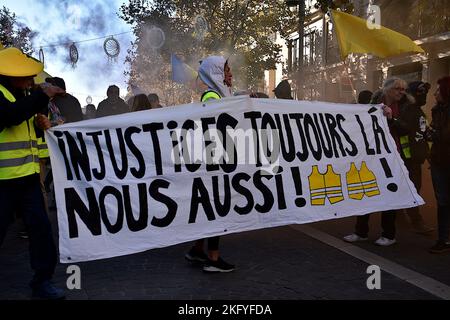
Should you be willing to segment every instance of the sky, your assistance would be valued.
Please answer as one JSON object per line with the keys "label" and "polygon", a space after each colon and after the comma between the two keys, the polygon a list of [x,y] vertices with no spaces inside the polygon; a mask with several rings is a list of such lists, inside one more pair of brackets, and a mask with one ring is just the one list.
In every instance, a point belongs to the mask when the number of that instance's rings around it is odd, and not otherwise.
{"label": "sky", "polygon": [[[18,21],[25,24],[37,34],[32,43],[35,50],[33,56],[39,58],[39,49],[43,47],[45,59],[45,69],[50,75],[63,78],[66,83],[67,91],[77,97],[83,107],[87,104],[85,99],[90,95],[95,106],[106,97],[106,91],[109,85],[116,84],[120,89],[121,96],[125,96],[127,92],[127,77],[123,74],[126,69],[125,58],[134,38],[130,26],[117,16],[121,4],[129,1],[125,0],[2,0],[1,5],[6,7],[16,14]],[[103,48],[104,39],[80,43],[76,44],[80,58],[74,69],[70,63],[69,58],[69,45],[45,48],[44,46],[81,41],[117,34],[123,32],[131,32],[126,34],[116,36],[115,39],[119,41],[121,48],[117,62],[109,62]]]}

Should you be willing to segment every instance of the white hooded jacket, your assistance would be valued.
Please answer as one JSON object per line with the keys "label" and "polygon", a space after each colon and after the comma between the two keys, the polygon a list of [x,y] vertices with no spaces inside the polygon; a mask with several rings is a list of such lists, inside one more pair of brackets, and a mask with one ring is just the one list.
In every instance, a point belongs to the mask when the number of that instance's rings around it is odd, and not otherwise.
{"label": "white hooded jacket", "polygon": [[224,84],[224,80],[225,76],[224,69],[226,61],[225,57],[219,56],[209,56],[201,62],[198,72],[200,79],[207,85],[209,89],[215,91],[221,95],[221,97],[227,97],[231,96],[231,91],[229,87]]}

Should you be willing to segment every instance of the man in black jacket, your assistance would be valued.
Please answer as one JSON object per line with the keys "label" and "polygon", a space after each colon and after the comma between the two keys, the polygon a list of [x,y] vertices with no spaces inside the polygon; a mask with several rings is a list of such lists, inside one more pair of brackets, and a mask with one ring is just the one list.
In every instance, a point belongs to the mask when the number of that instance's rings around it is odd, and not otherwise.
{"label": "man in black jacket", "polygon": [[[425,134],[427,127],[427,123],[426,116],[421,108],[426,104],[427,94],[430,88],[430,84],[419,81],[413,81],[408,84],[407,92],[414,97],[415,102],[404,106],[400,111],[400,118],[407,126],[409,133],[400,137],[401,147],[401,154],[405,164],[409,172],[409,177],[414,184],[418,192],[420,192],[422,181],[422,172],[421,167],[427,158],[429,151],[428,143],[425,139]],[[405,210],[410,219],[413,228],[416,233],[425,234],[434,230],[430,227],[426,226],[422,217],[419,211],[419,207],[415,207]]]}
{"label": "man in black jacket", "polygon": [[53,275],[57,261],[57,251],[52,237],[51,226],[44,205],[44,201],[40,186],[39,175],[40,171],[37,139],[39,135],[37,128],[47,130],[50,126],[50,122],[46,116],[49,99],[57,95],[66,93],[65,91],[47,83],[41,85],[29,95],[25,93],[32,88],[34,76],[43,70],[43,64],[27,56],[15,48],[8,48],[0,51],[0,205],[0,247],[4,239],[9,225],[15,212],[21,212],[29,234],[30,256],[31,267],[34,271],[34,276],[30,284],[34,297],[48,299],[59,299],[64,297],[64,291],[55,287],[50,281]]}
{"label": "man in black jacket", "polygon": [[[65,123],[75,122],[83,120],[83,115],[82,111],[81,106],[77,98],[67,93],[66,94],[54,97],[52,101],[58,108]],[[58,87],[65,91],[66,89],[66,85],[64,79],[56,77],[51,78],[47,78],[46,82]]]}
{"label": "man in black jacket", "polygon": [[130,108],[124,100],[120,98],[120,91],[118,87],[114,85],[110,85],[107,91],[107,99],[103,100],[98,106],[96,113],[96,118],[126,113],[130,111]]}

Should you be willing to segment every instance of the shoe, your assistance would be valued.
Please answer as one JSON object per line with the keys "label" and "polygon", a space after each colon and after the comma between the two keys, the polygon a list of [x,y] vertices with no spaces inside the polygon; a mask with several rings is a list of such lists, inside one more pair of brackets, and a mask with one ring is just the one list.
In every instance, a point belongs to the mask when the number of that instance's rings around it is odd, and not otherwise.
{"label": "shoe", "polygon": [[390,246],[396,243],[396,240],[394,239],[390,239],[383,237],[381,237],[375,241],[375,244],[381,246]]}
{"label": "shoe", "polygon": [[207,255],[202,251],[199,251],[194,248],[191,248],[189,252],[185,254],[185,259],[191,262],[194,262],[205,263],[208,259]]}
{"label": "shoe", "polygon": [[351,243],[363,241],[367,241],[369,239],[366,237],[361,237],[354,233],[349,235],[348,235],[344,237],[343,238],[344,241],[347,242]]}
{"label": "shoe", "polygon": [[447,243],[438,241],[434,246],[429,249],[430,254],[431,253],[438,254],[448,252],[450,252],[450,243]]}
{"label": "shoe", "polygon": [[48,300],[57,300],[64,299],[65,297],[64,291],[61,289],[57,288],[50,283],[50,281],[45,281],[35,288],[33,288],[32,293],[33,298],[43,299]]}
{"label": "shoe", "polygon": [[204,272],[213,273],[217,273],[221,272],[223,273],[227,272],[231,272],[235,270],[235,266],[226,262],[221,258],[219,257],[217,261],[215,261],[208,259],[205,263],[203,270]]}
{"label": "shoe", "polygon": [[23,239],[29,239],[29,236],[27,231],[20,231],[19,233],[18,231],[18,236]]}
{"label": "shoe", "polygon": [[426,234],[431,232],[434,231],[434,228],[427,226],[423,224],[415,226],[413,226],[413,232],[420,234]]}

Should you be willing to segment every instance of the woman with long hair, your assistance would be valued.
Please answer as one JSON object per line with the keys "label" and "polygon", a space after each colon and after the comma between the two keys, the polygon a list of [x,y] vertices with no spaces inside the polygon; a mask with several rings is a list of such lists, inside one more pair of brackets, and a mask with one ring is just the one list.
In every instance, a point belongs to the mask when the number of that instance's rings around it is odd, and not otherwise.
{"label": "woman with long hair", "polygon": [[148,110],[152,109],[150,102],[145,94],[138,94],[140,95],[136,95],[133,100],[132,112],[139,111]]}

